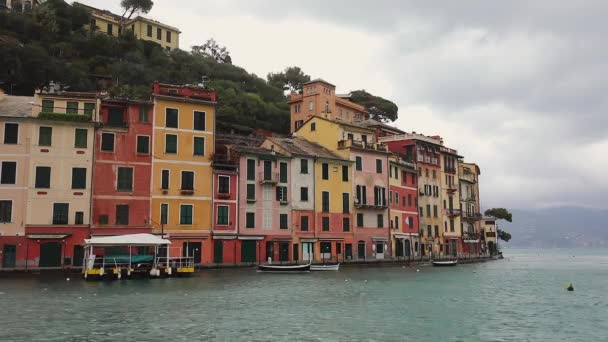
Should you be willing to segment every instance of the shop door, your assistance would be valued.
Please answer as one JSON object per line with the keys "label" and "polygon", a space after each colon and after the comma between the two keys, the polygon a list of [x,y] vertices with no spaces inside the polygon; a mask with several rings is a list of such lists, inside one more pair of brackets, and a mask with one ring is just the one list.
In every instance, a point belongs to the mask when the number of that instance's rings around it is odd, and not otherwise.
{"label": "shop door", "polygon": [[79,267],[83,265],[84,253],[84,247],[79,245],[75,245],[73,249],[73,253],[72,264],[74,266]]}
{"label": "shop door", "polygon": [[279,245],[279,261],[281,262],[285,262],[289,261],[289,243],[285,242],[280,242]]}
{"label": "shop door", "polygon": [[306,261],[310,261],[313,260],[314,256],[313,247],[313,243],[311,242],[305,242],[303,243],[302,244],[302,249],[303,253],[302,255],[302,259]]}
{"label": "shop door", "polygon": [[40,254],[39,267],[61,267],[61,260],[62,248],[61,243],[57,242],[48,242],[40,244]]}
{"label": "shop door", "polygon": [[376,259],[384,259],[384,242],[376,242]]}
{"label": "shop door", "polygon": [[366,254],[365,247],[365,242],[363,241],[359,241],[358,244],[358,259],[365,259]]}
{"label": "shop door", "polygon": [[248,263],[254,263],[256,260],[256,241],[248,240],[243,240],[241,246],[241,262]]}
{"label": "shop door", "polygon": [[346,244],[345,245],[345,256],[347,260],[352,260],[352,244],[348,243]]}
{"label": "shop door", "polygon": [[202,248],[202,243],[200,242],[193,242],[185,241],[187,242],[183,242],[182,255],[184,257],[193,257],[194,263],[196,264],[200,264],[201,262]]}
{"label": "shop door", "polygon": [[2,268],[15,268],[16,258],[16,245],[4,245],[3,250]]}
{"label": "shop door", "polygon": [[221,240],[218,240],[214,241],[214,263],[223,263],[223,241]]}

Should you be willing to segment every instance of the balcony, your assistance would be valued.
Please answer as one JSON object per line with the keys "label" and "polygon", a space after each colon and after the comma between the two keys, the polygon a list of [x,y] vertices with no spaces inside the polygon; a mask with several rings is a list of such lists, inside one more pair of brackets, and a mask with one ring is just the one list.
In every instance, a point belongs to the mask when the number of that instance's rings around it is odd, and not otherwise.
{"label": "balcony", "polygon": [[458,190],[458,188],[455,184],[451,183],[452,184],[447,184],[446,186],[446,190],[449,192],[454,192]]}
{"label": "balcony", "polygon": [[386,145],[379,143],[372,143],[361,141],[356,141],[351,139],[342,140],[338,141],[338,148],[342,149],[347,148],[353,148],[364,149],[374,151],[384,152],[388,152],[388,148]]}
{"label": "balcony", "polygon": [[91,117],[90,115],[66,113],[50,112],[40,112],[38,115],[38,119],[47,120],[59,121],[80,122],[91,122]]}
{"label": "balcony", "polygon": [[217,193],[216,196],[217,199],[230,199],[231,195],[230,193]]}
{"label": "balcony", "polygon": [[277,184],[279,181],[279,174],[278,172],[274,172],[268,173],[260,172],[258,175],[258,179],[260,180],[260,184]]}
{"label": "balcony", "polygon": [[190,188],[183,188],[179,190],[181,194],[189,195],[194,194],[194,189]]}
{"label": "balcony", "polygon": [[289,203],[288,199],[280,199],[279,202],[280,205],[288,205]]}
{"label": "balcony", "polygon": [[462,200],[460,201],[471,202],[476,202],[476,197],[475,195],[472,195],[468,196],[459,198]]}
{"label": "balcony", "polygon": [[230,159],[225,155],[214,155],[212,165],[213,168],[219,170],[232,171],[236,170],[237,166],[237,163]]}
{"label": "balcony", "polygon": [[462,238],[465,243],[475,243],[479,242],[480,237],[479,233],[475,232],[464,232]]}
{"label": "balcony", "polygon": [[479,213],[462,212],[462,217],[465,221],[472,222],[478,221],[482,219],[482,215]]}
{"label": "balcony", "polygon": [[353,202],[355,208],[360,209],[384,209],[388,208],[388,207],[387,203],[381,203],[377,204],[371,203],[360,203],[360,200],[356,199]]}
{"label": "balcony", "polygon": [[461,214],[461,210],[459,209],[444,209],[445,216],[446,215],[450,217],[454,217],[462,215]]}
{"label": "balcony", "polygon": [[444,172],[449,173],[455,174],[456,172],[456,168],[452,167],[446,167],[448,166],[444,167]]}

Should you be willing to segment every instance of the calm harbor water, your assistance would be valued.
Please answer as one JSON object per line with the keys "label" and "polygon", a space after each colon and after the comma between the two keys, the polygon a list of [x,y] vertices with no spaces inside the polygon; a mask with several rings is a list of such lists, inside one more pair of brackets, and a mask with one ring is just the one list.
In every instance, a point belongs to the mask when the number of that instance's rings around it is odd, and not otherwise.
{"label": "calm harbor water", "polygon": [[[190,278],[182,278],[102,282],[66,281],[58,275],[0,277],[0,341],[201,341],[208,340],[231,341],[595,341],[608,341],[608,250],[505,250],[505,260],[450,268],[419,267],[419,273],[414,269],[398,267],[353,267],[334,272],[293,275],[259,274],[252,270],[225,270],[203,271]],[[574,284],[575,292],[568,292],[564,289],[570,281]]]}

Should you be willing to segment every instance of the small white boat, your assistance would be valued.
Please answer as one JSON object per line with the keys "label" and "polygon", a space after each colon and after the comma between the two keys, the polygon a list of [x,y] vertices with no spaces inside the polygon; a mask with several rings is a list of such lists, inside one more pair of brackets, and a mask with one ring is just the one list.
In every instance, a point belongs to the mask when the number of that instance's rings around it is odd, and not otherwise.
{"label": "small white boat", "polygon": [[458,262],[458,260],[451,260],[449,261],[432,261],[433,266],[441,267],[456,266]]}
{"label": "small white boat", "polygon": [[338,271],[339,269],[340,263],[336,263],[334,264],[329,264],[315,265],[311,265],[310,268],[311,271]]}

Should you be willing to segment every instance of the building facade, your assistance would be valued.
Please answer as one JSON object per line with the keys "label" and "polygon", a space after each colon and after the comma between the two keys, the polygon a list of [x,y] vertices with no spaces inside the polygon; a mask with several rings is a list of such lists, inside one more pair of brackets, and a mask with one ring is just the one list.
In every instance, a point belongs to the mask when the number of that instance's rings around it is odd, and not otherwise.
{"label": "building facade", "polygon": [[0,180],[0,266],[4,269],[22,268],[26,267],[26,254],[28,242],[25,233],[26,204],[27,200],[29,180],[29,148],[31,140],[33,122],[30,117],[32,108],[33,97],[7,96],[0,89],[0,140]]}
{"label": "building facade", "polygon": [[240,256],[237,252],[238,214],[239,200],[238,195],[240,190],[238,172],[238,160],[229,159],[225,149],[221,149],[217,144],[213,161],[213,213],[214,217],[213,224],[213,263],[219,264],[226,263],[235,263],[240,262]]}
{"label": "building facade", "polygon": [[480,169],[476,164],[470,163],[458,162],[458,175],[460,182],[461,229],[462,231],[463,253],[476,255],[485,252],[486,246],[483,245],[482,240],[480,222],[482,218],[480,211],[479,195],[478,178],[480,174]]}
{"label": "building facade", "polygon": [[389,214],[391,238],[391,248],[394,252],[393,255],[398,258],[410,259],[414,258],[418,255],[419,235],[418,201],[417,172],[416,165],[411,161],[405,160],[399,154],[394,154],[389,157]]}
{"label": "building facade", "polygon": [[28,239],[28,264],[37,267],[60,267],[68,265],[80,266],[82,262],[83,241],[90,235],[91,191],[94,148],[94,126],[97,121],[101,101],[97,93],[66,92],[56,85],[52,84],[47,88],[36,91],[32,111],[31,141],[29,147],[30,161],[28,175],[28,188],[26,202],[25,228]]}
{"label": "building facade", "polygon": [[153,113],[152,103],[144,101],[133,101],[117,99],[102,101],[100,115],[100,127],[95,134],[95,144],[93,176],[92,215],[91,235],[115,235],[124,234],[147,233],[151,232],[150,209],[150,196],[152,155]]}
{"label": "building facade", "polygon": [[461,158],[455,150],[443,146],[440,147],[441,157],[441,187],[443,231],[442,244],[442,253],[445,255],[457,256],[462,250],[461,228],[459,229],[461,225],[460,190],[458,172],[458,159]]}
{"label": "building facade", "polygon": [[120,16],[109,11],[96,8],[80,3],[75,3],[76,6],[80,6],[86,8],[91,14],[91,22],[88,29],[94,32],[102,33],[117,37],[121,34],[122,30],[131,30],[137,39],[154,42],[167,50],[179,49],[179,36],[181,32],[178,28],[170,26],[160,22],[140,16],[130,19],[124,19]]}
{"label": "building facade", "polygon": [[184,86],[154,83],[152,96],[154,108],[153,118],[151,204],[151,224],[154,233],[165,234],[172,242],[170,254],[174,256],[194,256],[195,263],[212,262],[212,249],[210,237],[212,226],[213,171],[212,167],[214,143],[216,92],[193,86]]}
{"label": "building facade", "polygon": [[290,255],[293,228],[290,223],[291,217],[290,192],[290,157],[262,147],[236,145],[230,147],[230,153],[239,155],[239,186],[238,231],[241,262],[250,263],[270,260],[276,262],[288,262],[292,259]]}
{"label": "building facade", "polygon": [[349,100],[349,95],[344,95],[336,94],[334,85],[321,79],[316,79],[303,84],[303,88],[301,94],[294,93],[290,94],[288,102],[290,106],[291,116],[291,132],[295,132],[301,126],[312,116],[318,116],[333,120],[339,120],[347,123],[360,122],[366,119],[367,112],[364,107]]}

